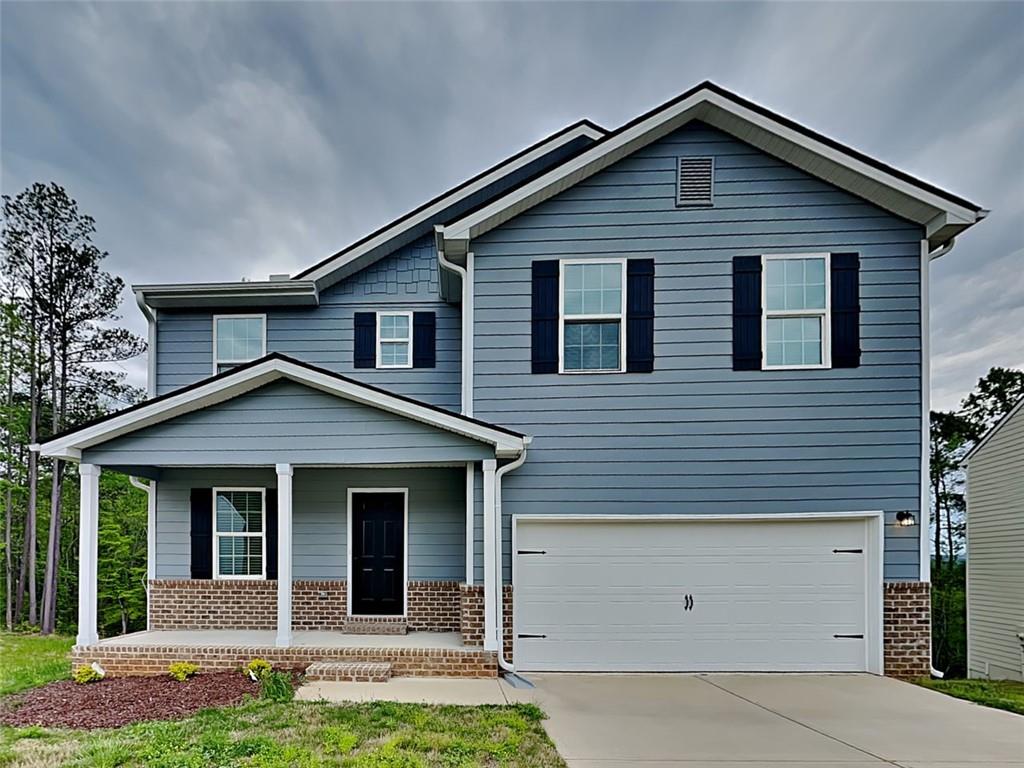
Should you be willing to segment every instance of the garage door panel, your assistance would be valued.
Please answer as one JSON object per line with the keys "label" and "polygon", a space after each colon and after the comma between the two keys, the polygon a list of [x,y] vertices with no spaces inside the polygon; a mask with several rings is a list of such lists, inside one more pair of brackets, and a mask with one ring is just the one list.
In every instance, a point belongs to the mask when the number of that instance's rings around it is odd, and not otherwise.
{"label": "garage door panel", "polygon": [[517,635],[515,646],[517,665],[524,670],[628,671],[819,670],[849,671],[866,669],[866,640],[841,636],[865,635],[866,611],[865,524],[857,519],[825,522],[656,522],[652,523],[522,522],[517,526],[517,550],[544,551],[543,555],[517,555],[514,610]]}

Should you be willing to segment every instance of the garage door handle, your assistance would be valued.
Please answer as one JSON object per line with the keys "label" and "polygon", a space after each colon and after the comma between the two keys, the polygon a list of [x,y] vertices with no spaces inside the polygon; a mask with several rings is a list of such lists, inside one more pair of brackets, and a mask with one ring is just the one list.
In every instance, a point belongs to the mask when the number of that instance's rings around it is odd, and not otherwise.
{"label": "garage door handle", "polygon": [[837,639],[863,639],[865,635],[861,634],[834,634],[833,637]]}
{"label": "garage door handle", "polygon": [[863,554],[863,549],[833,549],[833,554]]}
{"label": "garage door handle", "polygon": [[543,550],[517,550],[517,555],[543,555],[547,552]]}
{"label": "garage door handle", "polygon": [[516,638],[523,639],[546,639],[547,636],[544,634],[517,634]]}

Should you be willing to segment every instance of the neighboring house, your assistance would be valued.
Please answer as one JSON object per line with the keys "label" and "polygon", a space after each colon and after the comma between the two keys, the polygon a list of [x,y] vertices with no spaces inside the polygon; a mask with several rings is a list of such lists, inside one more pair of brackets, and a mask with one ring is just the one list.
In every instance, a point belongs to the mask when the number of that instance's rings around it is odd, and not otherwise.
{"label": "neighboring house", "polygon": [[[157,670],[192,647],[206,666],[230,666],[254,652],[292,662],[328,658],[387,663],[395,674],[495,674],[499,663],[525,671],[822,670],[917,675],[930,670],[928,540],[917,520],[927,520],[928,264],[987,211],[706,82],[612,132],[586,122],[574,124],[302,272],[261,282],[134,286],[150,325],[150,401],[48,440],[41,452],[82,463],[82,545],[77,663],[98,659],[113,669]],[[98,642],[95,615],[97,477],[102,468],[150,479],[149,633]]]}
{"label": "neighboring house", "polygon": [[1022,400],[981,439],[965,458],[966,472],[968,674],[973,677],[1024,681],[1024,400]]}

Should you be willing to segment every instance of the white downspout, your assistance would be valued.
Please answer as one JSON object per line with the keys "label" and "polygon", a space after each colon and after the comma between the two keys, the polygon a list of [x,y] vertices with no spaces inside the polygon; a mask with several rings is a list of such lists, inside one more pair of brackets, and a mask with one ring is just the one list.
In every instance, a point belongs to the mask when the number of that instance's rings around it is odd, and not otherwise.
{"label": "white downspout", "polygon": [[497,469],[495,475],[495,496],[494,513],[496,518],[494,543],[497,553],[494,559],[497,576],[495,580],[497,595],[497,656],[499,667],[506,672],[514,673],[515,669],[513,664],[507,661],[504,656],[503,632],[504,628],[503,583],[503,549],[502,538],[503,524],[501,494],[502,479],[505,474],[521,467],[527,458],[527,446],[531,440],[525,438],[523,451],[515,460]]}
{"label": "white downspout", "polygon": [[467,253],[465,267],[450,261],[445,255],[444,251],[438,248],[438,256],[439,264],[459,275],[461,282],[461,315],[462,321],[461,336],[461,411],[462,415],[472,417],[473,413],[473,292],[472,277],[473,267],[473,253]]}
{"label": "white downspout", "polygon": [[155,481],[151,480],[148,484],[144,484],[135,476],[129,476],[130,483],[135,487],[147,493],[147,577],[146,581],[147,625],[147,631],[151,628],[150,593],[150,582],[156,578],[156,488]]}
{"label": "white downspout", "polygon": [[[922,365],[921,372],[922,436],[921,481],[922,486],[920,527],[922,542],[920,549],[921,556],[920,577],[922,581],[930,581],[931,563],[929,526],[924,523],[930,519],[930,484],[929,480],[930,462],[930,303],[929,266],[931,262],[949,253],[955,247],[956,239],[952,237],[949,241],[934,251],[928,251],[927,240],[923,241],[923,251],[927,257],[922,260],[921,304],[922,310]],[[944,673],[930,665],[930,673],[933,678],[943,679]]]}
{"label": "white downspout", "polygon": [[137,303],[148,323],[147,370],[147,395],[150,399],[156,396],[156,373],[157,339],[156,313],[146,302],[142,291],[135,292]]}

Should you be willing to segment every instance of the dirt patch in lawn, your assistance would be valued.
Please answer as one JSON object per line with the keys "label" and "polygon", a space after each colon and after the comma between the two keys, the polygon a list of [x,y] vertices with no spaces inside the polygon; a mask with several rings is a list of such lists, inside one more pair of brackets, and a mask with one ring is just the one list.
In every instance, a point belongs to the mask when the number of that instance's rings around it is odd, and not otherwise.
{"label": "dirt patch in lawn", "polygon": [[0,723],[13,726],[37,726],[81,729],[112,728],[147,720],[169,720],[183,718],[203,709],[238,704],[247,696],[259,696],[259,685],[238,672],[201,674],[183,682],[160,676],[132,677],[114,677],[88,684],[77,684],[69,680],[56,682],[8,697],[0,709]]}

